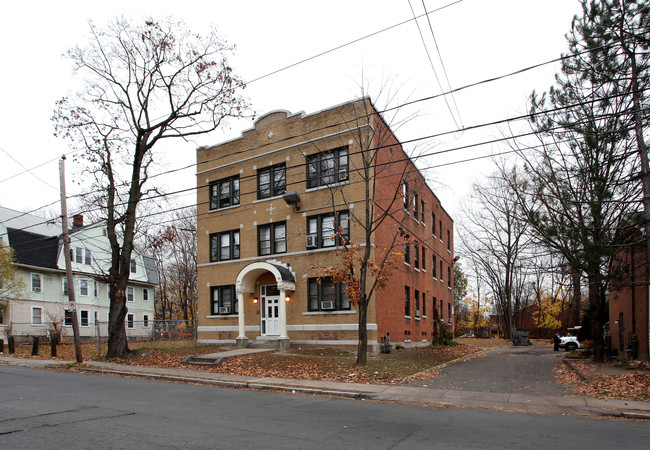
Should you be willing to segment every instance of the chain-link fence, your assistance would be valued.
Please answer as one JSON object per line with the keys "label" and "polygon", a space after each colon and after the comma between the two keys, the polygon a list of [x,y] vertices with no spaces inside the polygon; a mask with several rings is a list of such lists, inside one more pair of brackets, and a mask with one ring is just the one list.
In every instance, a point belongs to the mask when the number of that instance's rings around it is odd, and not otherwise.
{"label": "chain-link fence", "polygon": [[[193,342],[196,347],[196,328],[193,321],[177,320],[129,320],[128,316],[125,322],[125,328],[127,339],[131,342],[150,342],[153,348],[159,343],[167,341],[180,341]],[[63,342],[74,340],[72,323],[66,323],[44,322],[39,324],[16,322],[10,322],[3,327],[0,339],[12,336],[17,344],[31,343],[33,337],[38,337],[43,341],[49,341],[56,336]],[[79,325],[79,335],[82,342],[97,342],[99,348],[99,344],[108,340],[108,323],[99,321],[89,322],[81,321]]]}

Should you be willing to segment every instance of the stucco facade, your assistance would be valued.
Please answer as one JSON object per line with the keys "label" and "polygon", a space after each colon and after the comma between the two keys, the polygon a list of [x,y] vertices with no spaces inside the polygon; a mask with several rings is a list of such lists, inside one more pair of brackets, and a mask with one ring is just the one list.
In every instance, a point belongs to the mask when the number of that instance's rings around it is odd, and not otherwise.
{"label": "stucco facade", "polygon": [[[431,338],[433,314],[405,314],[405,285],[424,294],[430,312],[433,299],[443,300],[444,320],[448,320],[447,305],[452,301],[453,283],[445,278],[453,259],[453,224],[435,196],[404,153],[398,141],[367,98],[308,115],[276,111],[261,117],[239,138],[218,145],[197,149],[198,259],[198,341],[204,343],[237,342],[242,345],[259,340],[278,340],[281,346],[310,344],[356,346],[358,342],[358,307],[348,300],[344,287],[325,279],[318,282],[319,269],[341,265],[342,259],[337,250],[345,239],[370,249],[370,259],[377,261],[388,251],[396,262],[389,285],[376,292],[369,304],[367,322],[369,348],[376,349],[384,333],[389,332],[394,341],[408,343]],[[407,242],[425,249],[425,268],[404,264],[404,230],[408,231]],[[425,204],[424,218],[413,219],[410,203],[406,208],[402,197],[405,181],[417,195],[418,208]],[[377,218],[383,210],[390,213],[373,234],[369,246],[365,245],[364,223],[367,213]],[[445,274],[443,282],[428,270],[435,254],[437,266],[442,263]],[[377,159],[370,165],[363,163],[364,150],[372,149]],[[436,235],[431,228],[433,213],[437,228],[442,224],[443,230]],[[363,167],[369,167],[370,184],[365,182]],[[367,197],[374,199],[367,210]],[[409,203],[415,197],[407,195]]]}

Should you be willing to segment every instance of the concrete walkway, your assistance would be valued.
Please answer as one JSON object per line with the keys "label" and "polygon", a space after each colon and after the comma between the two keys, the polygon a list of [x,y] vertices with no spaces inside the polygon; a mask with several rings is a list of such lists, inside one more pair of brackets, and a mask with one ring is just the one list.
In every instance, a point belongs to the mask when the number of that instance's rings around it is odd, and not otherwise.
{"label": "concrete walkway", "polygon": [[[133,376],[166,381],[197,383],[226,387],[244,388],[339,396],[344,397],[382,401],[408,403],[429,406],[448,406],[473,407],[541,413],[624,417],[650,420],[650,402],[616,400],[513,393],[484,392],[438,388],[389,385],[377,385],[314,380],[305,380],[274,378],[264,378],[215,373],[189,368],[160,368],[126,365],[95,361],[83,362],[87,368],[74,368],[74,370],[92,373],[107,373],[124,376]],[[37,368],[62,368],[74,362],[24,359],[0,357],[0,364]]]}

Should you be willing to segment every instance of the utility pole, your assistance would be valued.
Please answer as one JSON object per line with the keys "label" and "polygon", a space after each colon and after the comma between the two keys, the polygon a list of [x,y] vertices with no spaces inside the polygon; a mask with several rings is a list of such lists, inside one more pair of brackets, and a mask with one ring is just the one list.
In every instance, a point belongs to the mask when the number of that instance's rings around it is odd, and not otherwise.
{"label": "utility pole", "polygon": [[75,354],[77,363],[82,363],[83,361],[79,332],[79,327],[76,309],[74,281],[72,271],[70,252],[70,243],[68,225],[65,178],[65,155],[63,155],[60,161],[59,169],[60,173],[60,183],[61,205],[64,252],[66,267],[66,274],[67,278],[69,303],[68,308],[72,318],[72,323],[75,348]]}

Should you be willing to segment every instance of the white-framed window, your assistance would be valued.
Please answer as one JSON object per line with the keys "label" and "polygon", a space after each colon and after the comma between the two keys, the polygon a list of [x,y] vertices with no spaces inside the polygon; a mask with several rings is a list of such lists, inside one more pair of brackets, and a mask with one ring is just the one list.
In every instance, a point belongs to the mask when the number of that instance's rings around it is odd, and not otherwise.
{"label": "white-framed window", "polygon": [[72,313],[70,310],[66,309],[64,309],[64,325],[67,326],[72,326],[73,322],[73,318]]}
{"label": "white-framed window", "polygon": [[136,273],[137,271],[137,264],[135,259],[131,259],[130,262],[130,272],[132,273]]}
{"label": "white-framed window", "polygon": [[31,309],[31,324],[34,325],[43,325],[43,308],[41,307],[36,307],[32,306]]}
{"label": "white-framed window", "polygon": [[142,297],[143,301],[148,301],[149,299],[149,292],[148,288],[143,288],[142,291]]}
{"label": "white-framed window", "polygon": [[32,292],[36,292],[41,293],[43,292],[43,274],[33,273],[31,275],[31,286]]}
{"label": "white-framed window", "polygon": [[94,311],[94,325],[97,326],[99,325],[99,313],[98,311]]}
{"label": "white-framed window", "polygon": [[83,263],[83,251],[84,249],[80,247],[76,247],[75,250],[75,262],[81,264]]}
{"label": "white-framed window", "polygon": [[81,279],[79,280],[80,292],[80,296],[88,297],[89,295],[89,281],[86,279]]}
{"label": "white-framed window", "polygon": [[149,320],[149,316],[148,314],[144,314],[143,317],[143,327],[148,328],[150,325]]}
{"label": "white-framed window", "polygon": [[90,249],[84,249],[84,264],[87,265],[92,265],[92,253]]}
{"label": "white-framed window", "polygon": [[87,310],[80,310],[80,326],[84,327],[88,327],[90,326],[89,317],[89,311]]}
{"label": "white-framed window", "polygon": [[127,287],[126,298],[127,301],[132,302],[134,301],[134,288],[132,287]]}
{"label": "white-framed window", "polygon": [[98,298],[99,294],[99,285],[98,281],[93,281],[94,291],[94,297],[97,298]]}
{"label": "white-framed window", "polygon": [[127,316],[127,328],[130,329],[134,329],[135,327],[134,314],[130,313],[128,313]]}
{"label": "white-framed window", "polygon": [[62,279],[62,294],[65,296],[69,295],[68,294],[68,283],[67,276],[63,276]]}

